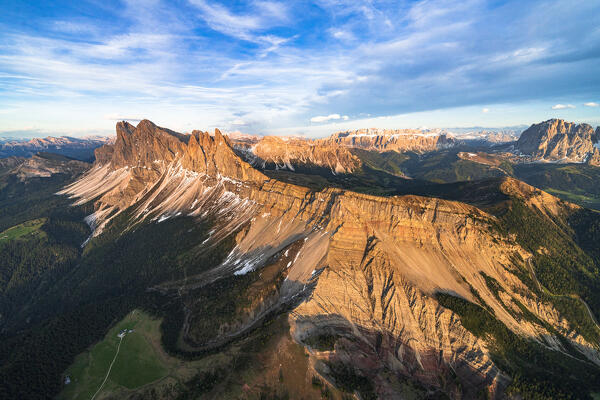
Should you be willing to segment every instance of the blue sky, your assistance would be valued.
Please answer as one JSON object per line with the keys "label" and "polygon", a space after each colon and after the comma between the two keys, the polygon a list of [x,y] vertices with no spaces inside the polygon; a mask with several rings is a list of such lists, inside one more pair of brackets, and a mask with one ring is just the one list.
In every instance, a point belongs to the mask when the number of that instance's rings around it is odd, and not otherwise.
{"label": "blue sky", "polygon": [[218,128],[253,133],[322,136],[337,130],[367,127],[413,127],[506,126],[532,123],[554,117],[600,125],[600,1],[480,1],[476,0],[374,1],[346,0],[290,1],[135,0],[23,1],[3,0],[0,16],[0,136],[112,134],[116,120],[147,118],[178,131]]}

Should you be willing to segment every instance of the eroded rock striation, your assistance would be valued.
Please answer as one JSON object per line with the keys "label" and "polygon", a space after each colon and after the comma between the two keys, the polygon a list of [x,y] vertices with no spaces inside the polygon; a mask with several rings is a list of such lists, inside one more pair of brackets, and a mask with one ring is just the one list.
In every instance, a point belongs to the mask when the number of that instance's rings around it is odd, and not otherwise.
{"label": "eroded rock striation", "polygon": [[[214,226],[204,246],[214,246],[226,237],[235,237],[235,246],[217,267],[177,282],[162,284],[159,290],[183,296],[187,311],[182,338],[192,350],[217,343],[220,337],[232,337],[256,323],[269,312],[284,304],[294,306],[289,315],[293,338],[308,347],[315,370],[325,376],[331,373],[328,362],[339,362],[373,382],[378,396],[393,399],[395,381],[386,374],[414,379],[426,387],[444,391],[454,397],[472,398],[481,391],[500,398],[511,379],[493,362],[488,343],[464,328],[458,315],[438,304],[435,293],[450,293],[486,307],[512,331],[560,350],[562,345],[548,329],[548,325],[567,336],[576,345],[586,349],[591,362],[600,363],[597,345],[586,342],[554,307],[530,291],[517,275],[530,253],[492,228],[496,218],[476,207],[458,202],[417,196],[377,197],[336,189],[316,191],[270,179],[237,156],[228,139],[216,131],[214,137],[200,130],[185,136],[142,120],[136,128],[128,123],[118,123],[116,143],[97,150],[97,163],[85,176],[62,191],[80,203],[95,201],[95,213],[87,218],[97,235],[114,216],[129,209],[132,227],[145,221],[156,223],[183,215],[211,222]],[[205,338],[195,328],[194,291],[215,279],[245,274],[261,268],[276,268],[286,279],[268,289],[269,295],[260,294],[235,322],[221,325],[215,338]],[[561,212],[561,203],[549,195],[507,178],[502,189],[526,194],[527,201],[546,212]],[[333,334],[339,337],[333,348],[322,352],[312,348],[310,338]],[[483,274],[495,279],[503,288],[501,299],[486,285]],[[518,318],[521,303],[544,324]]]}

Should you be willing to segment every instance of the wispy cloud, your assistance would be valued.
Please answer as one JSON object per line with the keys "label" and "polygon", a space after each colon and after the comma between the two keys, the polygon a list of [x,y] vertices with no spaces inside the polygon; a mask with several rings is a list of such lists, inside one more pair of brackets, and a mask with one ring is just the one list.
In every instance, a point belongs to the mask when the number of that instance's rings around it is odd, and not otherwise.
{"label": "wispy cloud", "polygon": [[[416,2],[377,2],[366,0],[318,0],[306,2],[189,0],[175,3],[164,0],[125,0],[117,5],[100,3],[61,10],[56,21],[46,15],[14,13],[22,19],[0,25],[0,109],[13,111],[0,114],[0,125],[9,131],[32,125],[58,130],[68,121],[93,129],[114,129],[105,115],[147,117],[174,128],[189,129],[213,126],[237,126],[263,133],[305,128],[326,133],[329,124],[355,123],[365,116],[381,117],[442,110],[457,107],[469,108],[473,125],[500,114],[498,104],[509,103],[526,106],[534,101],[541,105],[529,118],[546,119],[552,98],[566,103],[554,110],[571,108],[600,92],[600,74],[594,74],[598,60],[599,30],[590,29],[600,11],[598,2],[582,2],[575,8],[566,0],[520,2],[511,0],[495,5],[479,0],[431,0]],[[582,105],[572,113],[584,112]],[[425,117],[421,124],[432,125]],[[590,101],[585,107],[599,106]],[[562,23],[553,23],[559,15]]]}
{"label": "wispy cloud", "polygon": [[588,102],[584,103],[584,106],[589,107],[599,107],[600,105],[600,103],[594,102]]}
{"label": "wispy cloud", "polygon": [[279,26],[288,21],[287,9],[283,3],[263,1],[253,3],[251,9],[246,13],[235,13],[223,5],[217,2],[211,2],[203,0],[190,0],[190,3],[197,7],[201,16],[210,28],[223,34],[247,41],[261,43],[263,42],[271,44],[283,40],[272,35],[265,35],[260,33],[272,27]]}
{"label": "wispy cloud", "polygon": [[577,107],[571,104],[557,104],[550,107],[554,110],[569,109],[574,109]]}

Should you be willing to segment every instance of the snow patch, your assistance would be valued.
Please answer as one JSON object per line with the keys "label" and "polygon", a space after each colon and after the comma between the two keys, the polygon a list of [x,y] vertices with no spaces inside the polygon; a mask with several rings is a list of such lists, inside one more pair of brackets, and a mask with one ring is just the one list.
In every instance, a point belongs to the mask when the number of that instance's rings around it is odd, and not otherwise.
{"label": "snow patch", "polygon": [[163,215],[158,218],[157,223],[160,223],[170,218],[172,216],[170,215]]}

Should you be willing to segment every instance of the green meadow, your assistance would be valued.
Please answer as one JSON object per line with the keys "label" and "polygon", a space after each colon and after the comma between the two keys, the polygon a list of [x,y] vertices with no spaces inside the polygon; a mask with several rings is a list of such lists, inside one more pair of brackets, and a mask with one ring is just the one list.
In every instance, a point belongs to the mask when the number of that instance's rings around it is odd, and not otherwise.
{"label": "green meadow", "polygon": [[27,239],[29,238],[43,236],[44,232],[40,229],[45,222],[46,222],[46,218],[41,218],[37,219],[31,220],[20,224],[7,229],[0,233],[0,243],[11,240],[20,239]]}
{"label": "green meadow", "polygon": [[96,344],[87,351],[79,355],[64,374],[70,378],[71,383],[65,386],[58,398],[63,399],[84,399],[89,400],[96,392],[104,380],[110,365],[117,351],[120,339],[117,335],[124,330],[134,330],[124,336],[117,356],[106,382],[95,399],[102,398],[103,393],[113,393],[122,389],[135,389],[160,379],[168,375],[169,371],[166,360],[162,359],[155,346],[159,341],[159,327],[161,322],[138,310],[134,310],[111,329],[102,341]]}

